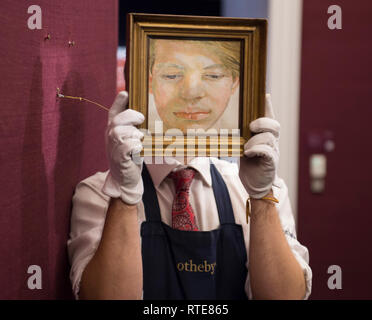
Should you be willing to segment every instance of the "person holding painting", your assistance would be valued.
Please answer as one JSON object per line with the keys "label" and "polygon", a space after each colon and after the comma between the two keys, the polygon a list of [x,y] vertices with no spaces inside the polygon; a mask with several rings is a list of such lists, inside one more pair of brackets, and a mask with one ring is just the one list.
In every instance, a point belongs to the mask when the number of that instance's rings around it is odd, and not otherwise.
{"label": "person holding painting", "polygon": [[[175,158],[161,164],[150,163],[135,156],[141,151],[143,134],[135,127],[144,122],[144,116],[138,112],[127,108],[128,94],[121,91],[110,109],[106,137],[109,171],[99,172],[79,183],[74,194],[70,236],[68,247],[71,264],[70,278],[76,298],[84,299],[306,299],[310,295],[312,276],[307,249],[298,242],[286,184],[276,175],[279,158],[279,124],[273,117],[270,95],[266,95],[266,115],[250,123],[250,129],[254,134],[245,145],[239,166],[217,158],[194,158],[186,164]],[[168,86],[168,97],[154,93],[156,106],[167,127],[174,121],[178,127],[199,126],[210,127],[216,123],[229,99],[221,90],[211,90],[222,79],[227,83],[223,87],[232,94],[236,87],[234,75],[228,71],[218,57],[211,63],[214,51],[187,50],[188,67],[178,68],[178,63],[165,64],[162,53],[155,48],[151,89],[157,91],[160,86]],[[191,65],[193,55],[197,55],[198,61],[205,61],[215,69],[205,72],[203,64]],[[191,74],[198,78],[199,88],[192,87],[193,83],[187,79]],[[250,201],[250,216],[247,220],[246,211],[248,197]],[[224,100],[219,111],[212,110],[213,106]],[[171,67],[176,69],[164,71],[161,67]],[[173,106],[175,111],[167,110],[167,106]],[[183,93],[177,98],[176,91]]]}

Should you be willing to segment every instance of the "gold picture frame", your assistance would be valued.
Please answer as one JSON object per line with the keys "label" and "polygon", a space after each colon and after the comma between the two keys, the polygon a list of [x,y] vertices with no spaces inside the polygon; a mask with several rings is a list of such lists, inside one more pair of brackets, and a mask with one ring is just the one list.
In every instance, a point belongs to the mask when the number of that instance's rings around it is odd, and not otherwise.
{"label": "gold picture frame", "polygon": [[[157,107],[149,106],[151,98],[149,91],[153,90],[151,70],[149,72],[150,62],[150,54],[155,42],[164,44],[163,51],[167,52],[181,40],[186,46],[197,43],[207,44],[212,43],[239,44],[239,65],[238,104],[238,109],[233,112],[236,116],[229,118],[228,114],[224,116],[227,121],[238,123],[239,135],[233,134],[231,129],[227,134],[194,136],[180,137],[160,135],[152,132],[144,139],[144,153],[148,155],[164,155],[167,148],[172,144],[171,152],[174,156],[176,150],[182,150],[185,155],[228,156],[241,156],[243,151],[243,145],[250,137],[249,122],[264,115],[267,35],[267,19],[229,18],[217,17],[168,15],[129,13],[127,17],[128,30],[127,35],[127,54],[125,70],[125,78],[129,95],[129,107],[144,114],[146,121],[139,127],[148,130],[150,126],[149,119],[152,109],[161,110]],[[191,113],[179,112],[174,114],[187,119],[204,118],[208,111],[203,111]],[[165,80],[174,81],[179,76],[167,74]],[[213,75],[207,75],[218,79],[223,76]],[[195,124],[199,121],[188,121]]]}

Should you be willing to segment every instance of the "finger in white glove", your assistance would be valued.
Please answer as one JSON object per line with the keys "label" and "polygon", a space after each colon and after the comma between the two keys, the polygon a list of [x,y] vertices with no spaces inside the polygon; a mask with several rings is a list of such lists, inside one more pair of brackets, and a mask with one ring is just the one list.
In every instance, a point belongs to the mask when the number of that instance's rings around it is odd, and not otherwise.
{"label": "finger in white glove", "polygon": [[125,110],[128,100],[128,94],[125,92],[120,92],[116,98],[110,110],[109,114],[108,125],[106,131],[106,146],[110,169],[103,187],[102,191],[107,195],[114,198],[120,197],[125,203],[132,204],[136,204],[141,200],[143,192],[143,184],[141,175],[142,167],[142,159],[139,157],[135,157],[141,161],[133,161],[133,155],[139,153],[143,148],[141,140],[144,136],[142,132],[138,130],[135,126],[140,124],[144,121],[144,117],[141,113],[131,109]]}
{"label": "finger in white glove", "polygon": [[108,118],[108,123],[110,123],[115,116],[123,111],[127,108],[128,100],[128,94],[126,91],[123,91],[119,92],[114,101],[114,102],[109,111]]}
{"label": "finger in white glove", "polygon": [[251,122],[250,127],[251,132],[255,133],[270,132],[276,137],[279,138],[280,129],[280,125],[279,122],[273,119],[265,117],[263,117],[255,120]]}
{"label": "finger in white glove", "polygon": [[124,144],[131,140],[131,144],[128,144],[128,147],[123,149],[121,156],[122,156],[123,160],[131,160],[131,153],[138,153],[143,149],[142,145],[141,140],[144,136],[144,134],[136,128],[132,126],[116,126],[109,131],[107,136],[108,150],[111,154],[110,153],[111,157],[115,151],[115,147]]}
{"label": "finger in white glove", "polygon": [[271,148],[275,150],[278,154],[279,152],[277,138],[269,131],[267,132],[263,132],[254,136],[252,136],[244,146],[244,155],[248,157],[256,156],[255,155],[252,151],[256,145],[266,145]]}
{"label": "finger in white glove", "polygon": [[275,120],[275,116],[274,113],[270,94],[266,94],[265,99],[265,117],[262,117],[255,120],[250,123],[250,129],[253,133],[270,132],[276,137],[279,138],[280,126],[279,122]]}
{"label": "finger in white glove", "polygon": [[113,117],[111,121],[109,123],[110,128],[121,125],[125,125],[136,126],[142,124],[144,120],[145,119],[143,114],[135,110],[131,109],[127,109]]}
{"label": "finger in white glove", "polygon": [[250,129],[255,135],[250,138],[244,146],[244,156],[240,160],[240,168],[239,173],[241,180],[247,191],[252,198],[261,198],[267,194],[270,190],[274,181],[279,159],[279,140],[280,126],[279,122],[273,119],[274,115],[270,96],[268,93],[266,96],[265,117],[259,118],[250,123]]}

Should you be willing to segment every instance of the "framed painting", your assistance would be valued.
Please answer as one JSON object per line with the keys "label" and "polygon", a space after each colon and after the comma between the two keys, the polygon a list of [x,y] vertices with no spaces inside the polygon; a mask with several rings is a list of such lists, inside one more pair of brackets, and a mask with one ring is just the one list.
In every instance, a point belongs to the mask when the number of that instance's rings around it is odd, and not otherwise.
{"label": "framed painting", "polygon": [[145,131],[144,150],[145,155],[184,154],[200,156],[238,156],[242,154],[244,144],[250,136],[249,123],[253,120],[264,115],[267,29],[267,21],[263,19],[253,19],[145,14],[129,13],[128,18],[127,55],[125,71],[126,82],[129,95],[129,107],[143,113],[146,119],[141,128]]}

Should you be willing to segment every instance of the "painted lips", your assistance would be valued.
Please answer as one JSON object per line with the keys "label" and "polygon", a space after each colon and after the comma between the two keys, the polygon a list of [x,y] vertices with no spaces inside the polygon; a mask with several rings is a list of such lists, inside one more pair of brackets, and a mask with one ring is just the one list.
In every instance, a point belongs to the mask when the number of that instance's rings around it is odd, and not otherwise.
{"label": "painted lips", "polygon": [[190,120],[202,120],[208,117],[210,113],[211,112],[202,112],[198,111],[200,112],[174,112],[174,115],[178,118]]}

